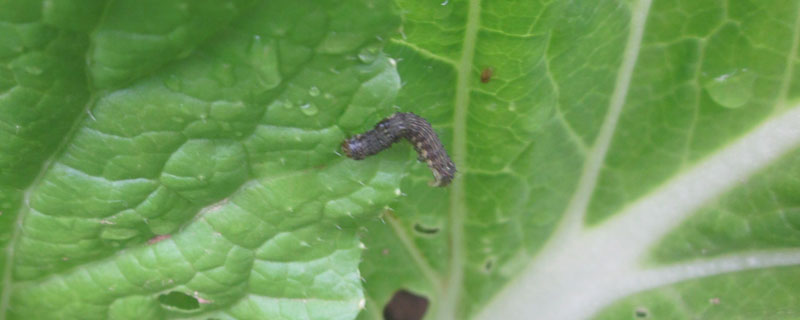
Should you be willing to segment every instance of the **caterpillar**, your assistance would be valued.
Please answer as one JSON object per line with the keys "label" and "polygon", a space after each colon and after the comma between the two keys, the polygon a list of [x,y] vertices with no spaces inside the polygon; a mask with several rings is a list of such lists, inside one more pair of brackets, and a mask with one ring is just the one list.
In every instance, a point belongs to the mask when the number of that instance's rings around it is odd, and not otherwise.
{"label": "caterpillar", "polygon": [[418,154],[418,160],[426,162],[433,174],[435,180],[430,183],[431,186],[445,187],[454,179],[456,168],[429,122],[416,114],[398,112],[379,122],[373,129],[345,140],[341,146],[345,155],[355,160],[361,160],[368,156],[376,154],[402,139],[406,139],[411,143]]}

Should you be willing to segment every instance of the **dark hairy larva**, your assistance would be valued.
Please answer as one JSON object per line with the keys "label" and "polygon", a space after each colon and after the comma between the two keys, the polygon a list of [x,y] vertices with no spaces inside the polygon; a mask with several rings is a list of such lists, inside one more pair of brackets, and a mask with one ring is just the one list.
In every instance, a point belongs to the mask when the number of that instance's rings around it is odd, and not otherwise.
{"label": "dark hairy larva", "polygon": [[379,122],[373,129],[345,140],[342,144],[342,149],[347,156],[356,160],[361,160],[368,156],[376,154],[402,139],[407,139],[417,151],[419,160],[426,162],[433,173],[435,180],[431,182],[432,186],[442,187],[448,185],[454,177],[456,168],[429,122],[423,118],[412,113],[404,113],[398,112]]}

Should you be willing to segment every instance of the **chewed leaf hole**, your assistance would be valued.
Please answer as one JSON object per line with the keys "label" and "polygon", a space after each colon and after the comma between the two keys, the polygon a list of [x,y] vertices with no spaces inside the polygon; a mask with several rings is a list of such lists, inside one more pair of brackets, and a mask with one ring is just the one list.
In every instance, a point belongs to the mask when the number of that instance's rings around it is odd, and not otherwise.
{"label": "chewed leaf hole", "polygon": [[176,291],[173,291],[166,294],[159,295],[158,300],[164,306],[176,308],[184,310],[195,310],[199,308],[199,303],[196,298],[185,293]]}
{"label": "chewed leaf hole", "polygon": [[416,295],[406,290],[398,290],[384,308],[383,315],[385,320],[417,320],[422,319],[426,312],[429,304],[428,299],[422,296]]}
{"label": "chewed leaf hole", "polygon": [[424,226],[418,223],[415,223],[413,227],[415,231],[420,233],[432,235],[438,233],[441,229],[437,227],[432,227]]}
{"label": "chewed leaf hole", "polygon": [[638,307],[634,312],[634,316],[637,318],[648,318],[650,313],[648,309],[644,307]]}

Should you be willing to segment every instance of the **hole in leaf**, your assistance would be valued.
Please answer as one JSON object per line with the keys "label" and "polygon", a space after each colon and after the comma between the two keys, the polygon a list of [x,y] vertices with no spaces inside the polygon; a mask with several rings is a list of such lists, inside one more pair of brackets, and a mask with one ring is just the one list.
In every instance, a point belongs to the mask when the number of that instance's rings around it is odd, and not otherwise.
{"label": "hole in leaf", "polygon": [[415,223],[413,229],[414,227],[414,230],[420,233],[427,234],[431,235],[439,232],[440,228],[436,227],[430,227],[424,226],[418,223]]}
{"label": "hole in leaf", "polygon": [[184,310],[194,310],[199,308],[199,304],[198,300],[194,297],[182,292],[174,291],[166,294],[159,295],[158,300],[161,304],[165,306],[172,307]]}
{"label": "hole in leaf", "polygon": [[649,312],[647,308],[643,307],[638,307],[634,312],[635,317],[638,318],[646,318],[649,316]]}
{"label": "hole in leaf", "polygon": [[422,319],[426,312],[429,304],[428,299],[422,296],[416,295],[406,290],[398,290],[393,296],[391,300],[387,303],[384,309],[383,314],[385,320],[417,320]]}

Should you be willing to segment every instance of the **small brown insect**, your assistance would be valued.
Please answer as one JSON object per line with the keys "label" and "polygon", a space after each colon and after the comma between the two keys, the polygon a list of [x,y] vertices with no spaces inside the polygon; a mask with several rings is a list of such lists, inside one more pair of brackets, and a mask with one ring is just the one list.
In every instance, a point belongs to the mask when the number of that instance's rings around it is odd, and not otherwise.
{"label": "small brown insect", "polygon": [[481,73],[480,78],[482,83],[487,83],[490,81],[493,74],[493,69],[490,67],[486,67]]}
{"label": "small brown insect", "polygon": [[418,159],[427,163],[435,178],[431,185],[443,187],[449,184],[455,176],[456,168],[429,122],[413,113],[396,113],[381,121],[371,130],[345,140],[342,144],[342,149],[347,156],[356,160],[361,160],[368,156],[376,154],[402,139],[406,139],[411,142],[418,154]]}

